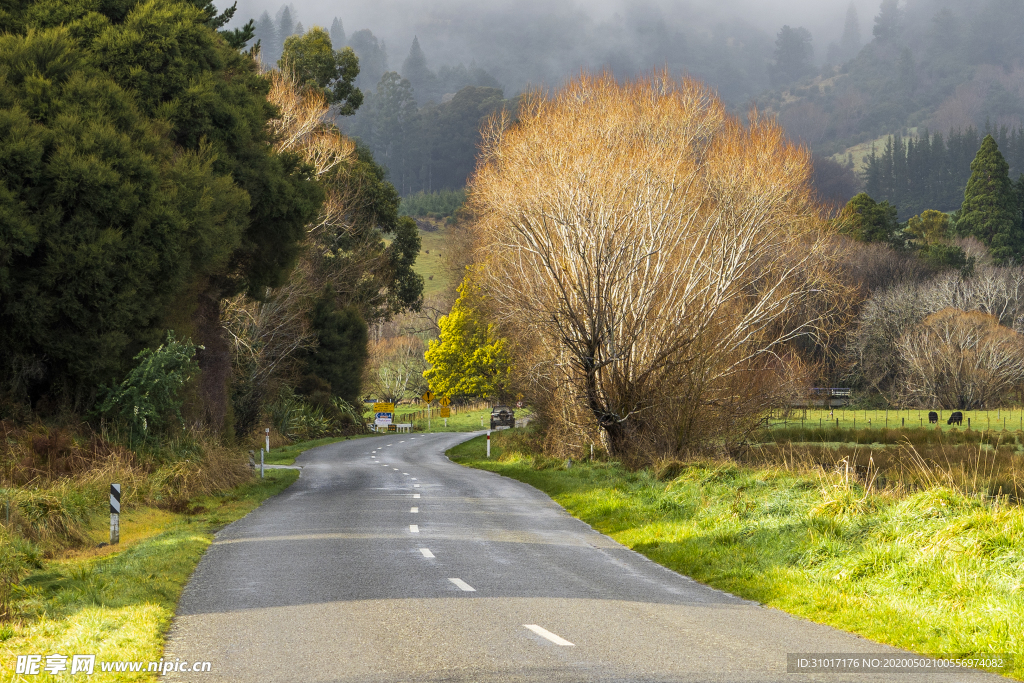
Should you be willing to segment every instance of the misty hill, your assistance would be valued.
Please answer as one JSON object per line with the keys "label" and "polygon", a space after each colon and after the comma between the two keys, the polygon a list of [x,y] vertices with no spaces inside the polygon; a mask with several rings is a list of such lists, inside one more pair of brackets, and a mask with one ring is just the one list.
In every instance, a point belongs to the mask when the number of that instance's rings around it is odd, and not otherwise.
{"label": "misty hill", "polygon": [[[791,135],[806,142],[816,154],[820,192],[835,202],[843,202],[863,186],[862,150],[857,153],[858,174],[825,158],[878,139],[877,155],[883,155],[886,135],[902,136],[894,152],[930,131],[927,149],[934,152],[936,132],[944,137],[940,150],[957,134],[959,147],[941,160],[956,178],[945,184],[934,208],[951,209],[970,170],[961,163],[977,150],[965,149],[987,128],[1009,141],[1024,121],[1024,48],[1018,37],[1024,30],[1024,4],[1019,0],[866,0],[814,3],[695,2],[691,5],[623,2],[583,7],[561,0],[544,3],[507,4],[416,3],[394,0],[372,6],[325,5],[280,7],[260,13],[256,32],[270,61],[275,61],[286,34],[300,30],[302,21],[329,27],[335,47],[350,45],[360,58],[359,84],[368,99],[356,116],[338,121],[345,132],[360,138],[386,167],[401,193],[460,187],[473,167],[478,124],[498,108],[513,106],[515,95],[532,86],[554,87],[581,69],[609,70],[622,79],[659,67],[690,74],[712,85],[736,114],[754,106],[777,117]],[[897,187],[903,180],[883,178],[899,166],[890,156],[889,170],[878,171],[885,181],[872,187]],[[1013,150],[1004,150],[1015,174],[1024,163]],[[932,198],[903,202],[902,213]],[[895,188],[880,198],[901,200]],[[919,155],[917,165],[933,163]]]}
{"label": "misty hill", "polygon": [[[807,59],[802,66],[779,75],[776,89],[755,99],[760,108],[777,113],[791,135],[801,138],[822,154],[832,154],[879,136],[927,129],[944,133],[973,128],[1018,128],[1024,121],[1024,43],[1019,39],[1024,30],[1024,4],[1018,0],[983,0],[979,2],[934,0],[914,0],[898,5],[895,0],[884,0],[874,18],[870,40],[852,59],[836,66],[826,65],[817,70]],[[773,64],[792,62],[779,34]]]}

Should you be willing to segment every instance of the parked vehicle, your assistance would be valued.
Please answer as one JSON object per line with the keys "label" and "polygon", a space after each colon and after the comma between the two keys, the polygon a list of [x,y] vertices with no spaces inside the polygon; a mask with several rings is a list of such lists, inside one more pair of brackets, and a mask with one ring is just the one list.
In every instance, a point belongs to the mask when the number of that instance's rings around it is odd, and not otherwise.
{"label": "parked vehicle", "polygon": [[490,427],[492,430],[500,427],[515,427],[515,415],[513,409],[506,406],[499,405],[493,407],[490,419]]}

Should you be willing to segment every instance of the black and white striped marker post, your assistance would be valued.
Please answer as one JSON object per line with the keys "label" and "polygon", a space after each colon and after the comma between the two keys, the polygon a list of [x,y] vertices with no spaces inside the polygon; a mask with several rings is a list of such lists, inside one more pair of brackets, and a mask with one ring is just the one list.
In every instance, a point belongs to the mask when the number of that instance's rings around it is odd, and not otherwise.
{"label": "black and white striped marker post", "polygon": [[119,517],[121,506],[121,485],[115,483],[110,485],[110,545],[119,544]]}

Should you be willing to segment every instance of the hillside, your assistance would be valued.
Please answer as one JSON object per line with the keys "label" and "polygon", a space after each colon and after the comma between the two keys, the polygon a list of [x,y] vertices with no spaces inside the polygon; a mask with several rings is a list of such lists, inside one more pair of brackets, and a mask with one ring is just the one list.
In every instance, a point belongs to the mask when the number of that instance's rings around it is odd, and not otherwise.
{"label": "hillside", "polygon": [[[754,100],[759,109],[776,115],[790,134],[806,142],[818,154],[826,156],[853,153],[855,163],[862,164],[864,146],[889,135],[929,131],[949,135],[949,131],[1015,129],[1024,124],[1024,48],[1018,38],[1024,26],[1024,3],[1007,0],[987,0],[979,3],[914,0],[897,6],[896,0],[884,0],[874,21],[872,38],[855,56],[838,66],[828,65],[815,69],[807,62],[776,76],[776,87]],[[784,58],[781,32],[776,53],[776,65]]]}

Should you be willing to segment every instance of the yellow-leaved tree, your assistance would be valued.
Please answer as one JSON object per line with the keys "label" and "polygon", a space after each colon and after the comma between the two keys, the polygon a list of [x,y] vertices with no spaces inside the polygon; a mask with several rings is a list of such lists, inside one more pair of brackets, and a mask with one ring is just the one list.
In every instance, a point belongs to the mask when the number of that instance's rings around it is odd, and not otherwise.
{"label": "yellow-leaved tree", "polygon": [[449,314],[439,319],[439,338],[431,341],[425,357],[430,366],[423,374],[428,381],[431,391],[441,396],[451,397],[462,396],[504,398],[508,390],[511,362],[508,341],[498,336],[493,325],[485,319],[481,305],[483,292],[468,274],[458,288],[459,295]]}

